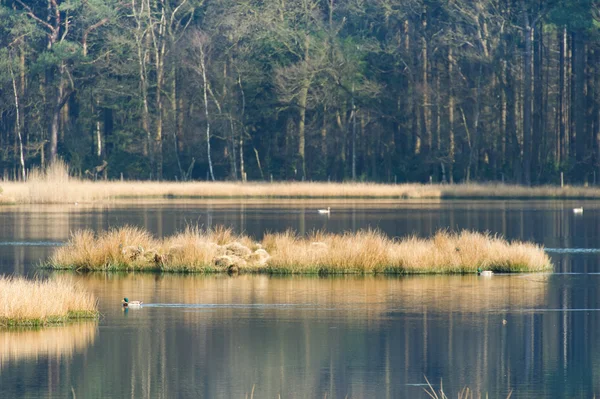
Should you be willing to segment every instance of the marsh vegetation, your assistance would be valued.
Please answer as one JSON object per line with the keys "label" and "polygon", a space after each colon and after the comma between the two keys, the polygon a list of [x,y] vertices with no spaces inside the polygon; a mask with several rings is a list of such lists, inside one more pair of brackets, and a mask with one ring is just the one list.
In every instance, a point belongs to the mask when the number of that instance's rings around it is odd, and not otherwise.
{"label": "marsh vegetation", "polygon": [[24,278],[2,276],[0,280],[0,327],[15,326],[42,326],[50,324],[56,324],[79,319],[92,319],[98,317],[97,301],[93,295],[87,292],[68,278],[62,278],[46,280],[28,280]]}
{"label": "marsh vegetation", "polygon": [[245,272],[323,274],[387,273],[392,274],[423,273],[473,273],[479,268],[500,272],[520,272],[543,271],[551,268],[551,262],[541,246],[522,242],[509,242],[499,237],[484,233],[465,231],[458,233],[439,231],[431,238],[425,239],[412,236],[399,239],[390,238],[378,231],[364,230],[353,233],[333,234],[317,231],[305,236],[289,231],[282,233],[266,234],[260,243],[247,236],[235,234],[230,229],[220,228],[205,230],[190,227],[183,232],[159,241],[143,230],[133,227],[122,227],[99,233],[85,230],[74,233],[66,246],[58,248],[49,261],[49,267],[60,269],[91,270],[134,270],[192,272]]}
{"label": "marsh vegetation", "polygon": [[201,198],[314,199],[326,198],[339,199],[479,199],[587,199],[600,198],[600,188],[579,186],[546,186],[530,187],[518,185],[496,184],[387,184],[352,182],[342,183],[314,182],[278,182],[274,183],[262,182],[247,183],[237,182],[216,182],[198,181],[194,182],[152,181],[92,181],[78,178],[71,175],[67,164],[59,160],[44,169],[35,169],[30,172],[26,182],[4,182],[0,188],[0,203],[36,204],[89,203],[122,199],[175,198]]}

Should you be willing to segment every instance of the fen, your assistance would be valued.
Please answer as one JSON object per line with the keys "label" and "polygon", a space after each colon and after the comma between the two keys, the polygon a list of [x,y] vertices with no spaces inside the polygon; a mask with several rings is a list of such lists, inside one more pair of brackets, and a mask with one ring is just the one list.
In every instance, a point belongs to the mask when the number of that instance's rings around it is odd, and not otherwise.
{"label": "fen", "polygon": [[[599,214],[592,200],[566,200],[312,199],[152,199],[85,204],[18,204],[0,207],[3,223],[0,251],[0,265],[2,274],[63,276],[64,272],[43,272],[36,267],[75,231],[84,227],[99,232],[125,225],[139,226],[159,238],[170,236],[191,224],[207,227],[226,225],[257,239],[291,228],[304,235],[318,229],[334,233],[377,227],[389,237],[402,237],[412,234],[427,238],[443,227],[495,232],[509,239],[528,240],[544,245],[554,265],[554,273],[502,275],[483,280],[474,275],[446,276],[350,276],[184,275],[145,273],[66,273],[99,298],[100,320],[48,329],[57,343],[50,348],[44,331],[0,334],[15,350],[4,357],[0,374],[3,392],[46,394],[50,391],[71,394],[71,384],[78,396],[144,395],[229,397],[249,395],[255,385],[255,397],[283,395],[354,397],[406,396],[423,397],[424,373],[437,387],[441,378],[448,394],[465,387],[505,397],[510,388],[525,397],[544,397],[547,386],[568,397],[572,389],[599,390],[592,377],[582,388],[580,376],[594,373],[594,352],[580,349],[597,347],[595,305],[599,253],[594,252]],[[144,300],[146,307],[123,311],[119,303],[123,296]],[[43,376],[52,370],[53,380],[29,378],[34,369]],[[333,208],[329,216],[315,212],[324,205]],[[573,207],[584,206],[584,216],[573,215]],[[4,383],[18,379],[25,381],[22,388]],[[98,383],[85,377],[97,369]]]}

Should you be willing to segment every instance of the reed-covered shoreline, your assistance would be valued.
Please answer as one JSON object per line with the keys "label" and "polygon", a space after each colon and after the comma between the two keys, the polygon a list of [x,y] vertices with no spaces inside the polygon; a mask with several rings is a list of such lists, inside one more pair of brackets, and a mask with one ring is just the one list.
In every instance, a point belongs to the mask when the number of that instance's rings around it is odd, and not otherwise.
{"label": "reed-covered shoreline", "polygon": [[542,247],[531,243],[511,242],[490,234],[465,231],[458,233],[440,231],[427,240],[413,236],[394,240],[380,232],[371,230],[340,234],[315,232],[307,236],[300,236],[292,231],[266,235],[261,242],[255,242],[249,236],[236,235],[229,229],[202,230],[193,228],[159,241],[147,232],[135,227],[123,227],[96,234],[88,229],[74,233],[67,245],[57,248],[46,266],[55,269],[69,269],[81,271],[110,270],[217,273],[228,272],[315,274],[414,274],[475,273],[479,268],[496,272],[534,272],[551,270],[552,266],[549,258]]}
{"label": "reed-covered shoreline", "polygon": [[30,173],[26,182],[0,182],[0,204],[89,203],[121,199],[178,198],[221,198],[244,199],[248,198],[305,199],[498,199],[600,199],[600,187],[566,186],[540,186],[532,187],[499,183],[457,184],[425,184],[413,183],[391,184],[353,182],[339,183],[317,182],[256,182],[248,183],[234,182],[110,181],[96,181],[84,180],[71,176],[65,163],[58,161],[43,171],[35,170]]}
{"label": "reed-covered shoreline", "polygon": [[58,324],[79,319],[93,319],[98,317],[97,301],[93,295],[85,291],[68,278],[62,278],[46,280],[29,280],[18,277],[0,277],[0,327],[21,326],[42,326],[52,324]]}
{"label": "reed-covered shoreline", "polygon": [[49,204],[92,203],[128,199],[278,199],[455,199],[488,199],[492,200],[523,199],[600,199],[600,188],[576,186],[572,187],[544,186],[532,187],[503,184],[455,184],[451,185],[433,184],[324,183],[320,182],[277,182],[273,183],[257,182],[250,183],[230,182],[188,182],[102,181],[70,180],[62,183],[50,182],[9,182],[1,183],[0,204]]}

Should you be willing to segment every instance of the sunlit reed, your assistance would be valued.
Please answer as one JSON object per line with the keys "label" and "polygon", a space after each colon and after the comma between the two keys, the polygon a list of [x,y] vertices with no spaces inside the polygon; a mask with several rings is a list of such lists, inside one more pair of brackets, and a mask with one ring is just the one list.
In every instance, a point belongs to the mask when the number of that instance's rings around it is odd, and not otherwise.
{"label": "sunlit reed", "polygon": [[474,273],[479,268],[496,272],[528,272],[549,270],[552,266],[549,258],[540,245],[521,242],[510,242],[491,234],[466,231],[458,233],[439,231],[432,238],[426,239],[413,236],[399,239],[391,239],[379,231],[367,230],[353,233],[333,234],[318,232],[303,236],[291,231],[275,234],[267,234],[261,243],[253,242],[249,237],[237,235],[228,229],[201,230],[196,228],[189,228],[183,233],[161,240],[155,239],[146,231],[133,227],[123,227],[96,234],[87,230],[74,233],[66,246],[57,249],[49,261],[49,266],[58,269],[97,270],[141,270],[199,272],[254,272],[314,274],[386,273],[391,274],[416,273]]}
{"label": "sunlit reed", "polygon": [[30,325],[34,326],[65,322],[73,319],[94,318],[98,316],[97,301],[94,296],[84,290],[72,280],[67,278],[62,278],[46,280],[31,280],[15,277],[0,277],[0,327],[24,325]]}
{"label": "sunlit reed", "polygon": [[433,184],[385,184],[353,182],[343,183],[309,182],[278,182],[274,183],[260,182],[249,183],[231,182],[160,182],[128,181],[96,181],[84,180],[70,176],[67,164],[59,160],[45,170],[34,170],[29,173],[28,182],[4,182],[0,184],[0,203],[86,203],[127,198],[367,198],[560,198],[600,198],[600,188],[576,186],[563,188],[556,186],[527,187],[517,185],[495,184],[455,184],[451,185]]}

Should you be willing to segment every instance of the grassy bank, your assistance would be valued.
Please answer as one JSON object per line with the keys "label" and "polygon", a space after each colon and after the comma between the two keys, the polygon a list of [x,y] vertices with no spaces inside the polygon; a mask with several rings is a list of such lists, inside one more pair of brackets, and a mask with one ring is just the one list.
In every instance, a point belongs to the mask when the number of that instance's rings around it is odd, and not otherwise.
{"label": "grassy bank", "polygon": [[452,185],[349,183],[323,183],[319,182],[291,183],[286,182],[266,183],[206,182],[194,182],[90,181],[70,180],[64,183],[45,182],[28,182],[24,183],[10,182],[0,183],[4,191],[0,196],[0,204],[36,204],[89,203],[122,199],[143,199],[154,198],[181,199],[221,198],[242,199],[259,198],[270,199],[448,199],[600,199],[600,189],[588,187],[567,187],[563,188],[552,186],[531,187],[501,184],[456,184]]}
{"label": "grassy bank", "polygon": [[98,316],[96,299],[90,294],[84,291],[69,279],[42,280],[27,280],[23,278],[9,277],[0,277],[0,327],[13,326],[40,326],[65,322],[70,320],[94,318]]}
{"label": "grassy bank", "polygon": [[426,184],[331,183],[309,182],[244,183],[230,182],[154,182],[132,181],[100,181],[94,182],[71,177],[65,164],[58,162],[46,170],[30,172],[28,182],[0,182],[0,203],[86,203],[127,198],[310,198],[331,198],[354,199],[364,198],[381,199],[389,198],[414,199],[424,198],[436,199],[469,198],[478,199],[600,199],[600,188],[592,187],[568,187],[549,186],[531,187],[501,184],[456,184],[452,185]]}
{"label": "grassy bank", "polygon": [[530,243],[510,242],[496,236],[467,231],[459,233],[439,232],[429,239],[410,237],[399,239],[391,239],[378,231],[360,231],[355,233],[331,234],[317,232],[307,236],[300,236],[293,232],[266,235],[261,243],[254,242],[251,238],[233,234],[231,230],[222,228],[207,231],[191,228],[182,233],[160,240],[153,238],[149,233],[134,227],[126,227],[95,234],[90,231],[81,231],[74,234],[66,246],[57,248],[47,266],[58,269],[95,270],[135,270],[189,272],[248,272],[314,274],[388,273],[393,274],[444,273],[474,273],[479,268],[501,272],[528,272],[549,270],[551,266],[550,260],[541,247]]}

